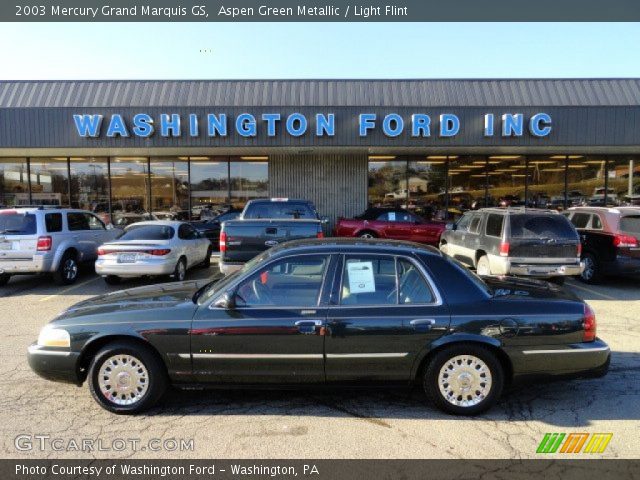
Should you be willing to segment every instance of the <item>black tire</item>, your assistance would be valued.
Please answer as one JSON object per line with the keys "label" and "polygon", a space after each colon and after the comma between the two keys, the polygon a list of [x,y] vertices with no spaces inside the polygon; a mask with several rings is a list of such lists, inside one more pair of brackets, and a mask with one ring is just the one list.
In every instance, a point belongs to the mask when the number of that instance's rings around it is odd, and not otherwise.
{"label": "black tire", "polygon": [[[168,381],[165,367],[162,362],[154,352],[146,346],[124,340],[108,343],[95,355],[90,364],[88,377],[89,389],[95,401],[103,408],[113,413],[120,414],[134,414],[142,412],[154,406],[163,396],[168,386]],[[107,362],[114,357],[121,357],[129,359],[134,359],[136,363],[130,362],[127,368],[135,374],[136,366],[146,371],[145,382],[135,382],[140,386],[136,388],[143,390],[141,394],[129,386],[123,386],[117,395],[113,395],[116,391],[107,383],[104,389],[100,384],[100,377],[106,372]],[[129,381],[134,381],[133,375],[126,374]],[[121,393],[126,387],[131,394]],[[127,365],[127,362],[120,361],[119,365]],[[122,402],[135,400],[127,405]],[[108,382],[108,377],[103,377],[103,381]],[[140,394],[139,398],[133,398],[135,394]],[[117,374],[119,375],[128,372],[125,370]],[[114,399],[122,394],[122,399]],[[108,368],[118,368],[118,364],[114,367],[110,366]],[[108,397],[111,391],[112,396]]]}
{"label": "black tire", "polygon": [[490,265],[489,260],[487,255],[482,255],[478,260],[476,266],[476,271],[478,275],[491,275]]}
{"label": "black tire", "polygon": [[595,284],[599,283],[602,279],[601,269],[598,261],[595,256],[591,253],[586,253],[581,260],[585,263],[585,267],[579,278],[583,282],[589,284]]}
{"label": "black tire", "polygon": [[171,276],[173,281],[184,281],[186,277],[186,273],[187,265],[185,257],[181,257],[177,263],[174,272]]}
{"label": "black tire", "polygon": [[[424,371],[423,386],[426,394],[434,405],[444,412],[456,415],[476,415],[489,409],[496,403],[502,392],[504,384],[504,371],[496,355],[484,346],[466,343],[447,347],[439,352],[432,358]],[[477,363],[475,365],[488,371],[488,376],[486,371],[476,376],[474,368],[470,373],[466,369],[471,369],[474,365],[468,366],[463,362],[459,364],[462,370],[459,377],[466,376],[459,381],[472,382],[468,388],[473,389],[474,386],[479,389],[474,392],[469,391],[473,404],[467,406],[454,404],[454,402],[467,401],[464,397],[466,393],[456,396],[455,386],[443,382],[443,387],[445,391],[451,386],[449,395],[441,391],[439,383],[440,373],[448,362],[459,356],[473,357],[482,362],[484,367]],[[490,378],[490,384],[481,381]],[[482,393],[481,388],[488,388],[486,392]]]}
{"label": "black tire", "polygon": [[9,281],[11,276],[10,274],[2,273],[4,274],[0,274],[0,286],[6,286]]}
{"label": "black tire", "polygon": [[557,285],[561,286],[565,284],[566,278],[565,276],[557,276],[549,279],[549,281]]}
{"label": "black tire", "polygon": [[114,275],[108,275],[104,277],[104,279],[105,283],[109,285],[116,285],[120,284],[121,280],[122,279],[118,276]]}
{"label": "black tire", "polygon": [[211,264],[211,256],[213,251],[213,247],[209,245],[206,256],[204,260],[200,265],[203,268],[209,268]]}
{"label": "black tire", "polygon": [[70,285],[76,282],[79,272],[79,267],[77,257],[75,253],[71,251],[66,251],[63,255],[57,270],[53,273],[54,281],[60,285]]}
{"label": "black tire", "polygon": [[377,234],[375,232],[369,231],[363,231],[358,234],[359,239],[360,238],[369,239],[377,238]]}

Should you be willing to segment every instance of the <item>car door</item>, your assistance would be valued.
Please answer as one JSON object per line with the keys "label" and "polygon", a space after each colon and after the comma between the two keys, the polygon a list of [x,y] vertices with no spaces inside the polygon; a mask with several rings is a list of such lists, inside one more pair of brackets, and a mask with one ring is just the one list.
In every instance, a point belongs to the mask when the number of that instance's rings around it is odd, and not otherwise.
{"label": "car door", "polygon": [[71,235],[71,240],[81,255],[80,261],[89,260],[96,257],[96,247],[97,247],[90,228],[89,217],[83,212],[67,212],[67,219],[68,229]]}
{"label": "car door", "polygon": [[95,215],[88,213],[83,213],[86,219],[86,223],[88,224],[89,228],[87,244],[88,249],[90,249],[89,254],[91,259],[97,258],[97,248],[103,243],[109,241],[113,238],[113,234],[108,230],[103,222]]}
{"label": "car door", "polygon": [[466,248],[465,243],[466,236],[471,220],[472,212],[467,212],[461,217],[455,225],[455,229],[449,231],[448,236],[449,240],[447,244],[447,252],[450,256],[466,263],[469,263],[465,260],[466,256],[465,254]]}
{"label": "car door", "polygon": [[327,319],[327,332],[325,340],[325,366],[327,383],[358,383],[365,384],[394,381],[405,382],[409,380],[413,366],[419,354],[432,341],[445,333],[449,323],[449,312],[426,272],[417,259],[401,256],[369,254],[350,254],[341,256]]}
{"label": "car door", "polygon": [[238,383],[262,384],[269,383],[289,384],[306,383],[321,383],[325,382],[323,347],[328,295],[327,278],[333,278],[332,272],[335,262],[330,254],[302,254],[274,260],[230,286],[227,292],[234,304],[229,308],[219,307],[219,298],[214,296],[210,304],[199,308],[193,320],[191,338],[193,369],[197,378],[202,381],[233,384]]}
{"label": "car door", "polygon": [[204,259],[205,253],[201,251],[205,244],[201,241],[202,239],[195,228],[189,224],[183,223],[178,228],[178,237],[184,249],[184,252],[187,258],[187,267],[190,267],[200,262]]}
{"label": "car door", "polygon": [[408,213],[397,211],[389,211],[382,215],[379,220],[386,217],[386,221],[384,221],[384,228],[386,238],[401,240],[411,240],[413,223]]}

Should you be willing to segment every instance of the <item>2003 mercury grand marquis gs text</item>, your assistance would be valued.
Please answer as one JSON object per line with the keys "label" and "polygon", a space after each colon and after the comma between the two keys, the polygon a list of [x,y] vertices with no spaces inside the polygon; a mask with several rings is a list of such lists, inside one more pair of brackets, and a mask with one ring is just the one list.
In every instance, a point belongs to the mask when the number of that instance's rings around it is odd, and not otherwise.
{"label": "2003 mercury grand marquis gs text", "polygon": [[540,280],[480,278],[430,246],[386,240],[313,239],[290,242],[268,250],[225,278],[200,286],[193,282],[156,285],[111,293],[78,303],[44,326],[37,342],[29,348],[29,365],[44,378],[80,384],[87,380],[93,397],[101,406],[115,413],[135,413],[150,407],[159,400],[169,383],[182,387],[252,385],[407,385],[420,384],[436,406],[453,414],[474,414],[485,410],[497,401],[505,384],[515,378],[530,375],[588,374],[596,377],[608,372],[610,348],[596,337],[595,313],[581,300],[557,286]]}

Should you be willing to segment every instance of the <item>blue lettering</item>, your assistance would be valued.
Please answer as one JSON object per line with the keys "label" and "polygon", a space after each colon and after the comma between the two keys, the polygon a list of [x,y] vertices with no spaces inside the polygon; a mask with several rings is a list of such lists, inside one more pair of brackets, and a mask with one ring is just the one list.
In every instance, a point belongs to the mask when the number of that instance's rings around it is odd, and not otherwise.
{"label": "blue lettering", "polygon": [[84,137],[98,137],[103,117],[102,115],[88,115],[84,114],[82,115],[73,115],[74,120],[77,131],[79,136]]}
{"label": "blue lettering", "polygon": [[327,114],[326,116],[322,114],[316,114],[316,136],[323,136],[325,135],[333,137],[335,134],[335,114]]}
{"label": "blue lettering", "polygon": [[552,128],[551,125],[552,121],[550,116],[545,113],[539,113],[532,116],[529,123],[529,128],[530,132],[533,136],[540,137],[548,136],[550,133]]}
{"label": "blue lettering", "polygon": [[[293,136],[300,136],[304,134],[307,130],[308,124],[306,117],[302,114],[298,113],[294,113],[289,115],[286,122],[286,128],[288,133]],[[296,127],[296,123],[299,125]]]}
{"label": "blue lettering", "polygon": [[281,120],[281,115],[277,113],[266,113],[262,115],[262,120],[267,121],[267,134],[270,138],[276,136],[276,122]]}
{"label": "blue lettering", "polygon": [[133,120],[133,126],[132,130],[135,136],[146,138],[151,136],[154,131],[153,120],[151,116],[147,114],[142,113],[134,115]]}
{"label": "blue lettering", "polygon": [[114,137],[119,134],[122,137],[130,137],[128,132],[126,126],[122,117],[120,114],[114,114],[112,116],[106,133],[107,137]]}
{"label": "blue lettering", "polygon": [[430,137],[430,119],[429,115],[423,114],[412,114],[412,128],[411,137]]}
{"label": "blue lettering", "polygon": [[189,117],[189,135],[192,137],[197,137],[199,134],[199,123],[198,116],[195,114],[190,114]]}
{"label": "blue lettering", "polygon": [[440,137],[451,137],[457,135],[459,131],[460,127],[460,122],[458,117],[454,114],[440,114]]}
{"label": "blue lettering", "polygon": [[389,114],[384,117],[382,126],[383,132],[386,136],[392,137],[396,137],[402,133],[404,127],[404,123],[402,117],[397,114]]}
{"label": "blue lettering", "polygon": [[376,114],[359,114],[359,133],[360,137],[366,137],[369,131],[375,127]]}
{"label": "blue lettering", "polygon": [[494,135],[494,114],[485,114],[484,119],[484,136],[486,137],[490,137]]}
{"label": "blue lettering", "polygon": [[524,118],[523,114],[502,114],[502,136],[507,137],[514,136],[519,137],[523,135],[524,123]]}
{"label": "blue lettering", "polygon": [[219,136],[223,137],[227,136],[227,119],[225,114],[220,114],[218,117],[214,114],[207,114],[208,130],[208,136],[212,137]]}
{"label": "blue lettering", "polygon": [[244,137],[256,137],[256,120],[254,116],[248,113],[244,113],[239,115],[236,119],[236,129],[239,134]]}
{"label": "blue lettering", "polygon": [[181,135],[180,126],[180,116],[177,114],[160,114],[160,133],[162,137],[168,137],[171,133],[171,136],[175,137],[179,137]]}

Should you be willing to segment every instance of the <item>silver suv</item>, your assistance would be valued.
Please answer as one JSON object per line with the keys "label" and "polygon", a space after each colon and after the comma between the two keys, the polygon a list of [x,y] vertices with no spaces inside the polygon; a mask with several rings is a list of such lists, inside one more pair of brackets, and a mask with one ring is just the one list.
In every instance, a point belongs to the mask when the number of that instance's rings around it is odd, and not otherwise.
{"label": "silver suv", "polygon": [[0,286],[6,285],[12,275],[42,273],[52,273],[56,282],[60,284],[70,284],[76,281],[79,263],[94,261],[97,256],[97,247],[104,242],[114,239],[122,231],[115,229],[110,229],[94,214],[83,210],[40,207],[18,207],[0,209]]}

